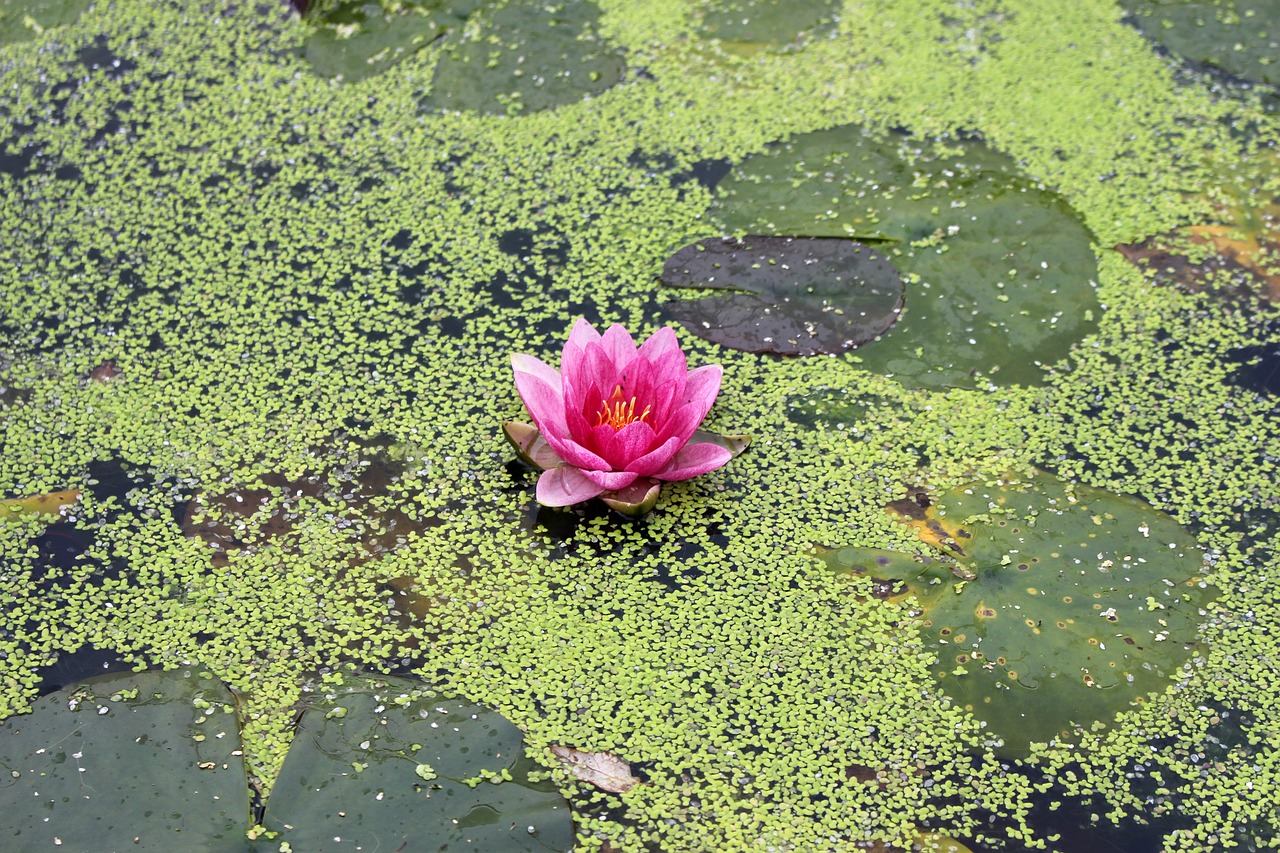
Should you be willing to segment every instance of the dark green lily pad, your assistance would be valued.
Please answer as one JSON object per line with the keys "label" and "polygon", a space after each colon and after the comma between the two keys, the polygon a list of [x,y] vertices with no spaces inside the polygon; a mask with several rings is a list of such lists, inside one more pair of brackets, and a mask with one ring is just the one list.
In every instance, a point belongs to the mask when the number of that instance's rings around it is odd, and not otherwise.
{"label": "dark green lily pad", "polygon": [[31,713],[0,722],[0,813],[4,813],[3,847],[12,850],[63,850],[243,851],[249,813],[248,787],[231,695],[218,681],[191,670],[104,675],[38,699]]}
{"label": "dark green lily pad", "polygon": [[250,843],[249,787],[232,696],[220,682],[194,669],[104,676],[62,690],[36,701],[32,713],[0,722],[0,803],[9,849],[184,851],[277,851],[286,840],[297,851],[381,849],[511,851],[565,851],[573,847],[570,808],[550,784],[530,784],[521,732],[494,712],[465,701],[443,698],[410,679],[355,679],[307,708],[268,805],[264,825],[280,835]]}
{"label": "dark green lily pad", "polygon": [[8,44],[31,40],[48,29],[74,23],[89,5],[89,0],[0,0],[0,44]]}
{"label": "dark green lily pad", "polygon": [[748,46],[768,47],[794,43],[802,34],[820,31],[833,25],[840,5],[834,0],[716,0],[704,9],[701,19],[700,36],[719,39],[734,52],[752,52]]}
{"label": "dark green lily pad", "polygon": [[1197,2],[1193,0],[1121,0],[1120,5],[1130,13],[1143,35],[1181,58],[1212,66],[1249,81],[1280,86],[1280,5],[1273,0],[1217,0],[1213,2]]}
{"label": "dark green lily pad", "polygon": [[851,126],[801,136],[742,162],[720,185],[711,211],[730,232],[856,238],[885,253],[907,282],[902,320],[873,345],[860,349],[856,355],[868,369],[892,375],[910,387],[974,386],[980,373],[1001,384],[1042,382],[1046,366],[1064,358],[1072,345],[1093,329],[1101,310],[1095,292],[1096,261],[1087,229],[1064,201],[1020,176],[1011,160],[976,141],[953,141],[949,147],[898,137],[880,138]]}
{"label": "dark green lily pad", "polygon": [[943,495],[934,506],[920,506],[906,518],[942,556],[934,562],[865,548],[828,551],[822,557],[832,568],[874,577],[889,598],[910,592],[919,604],[923,631],[940,657],[933,670],[944,692],[989,725],[1011,754],[1024,753],[1030,743],[1071,737],[1074,728],[1105,719],[1164,688],[1195,647],[1203,610],[1217,593],[1200,579],[1204,560],[1191,534],[1138,500],[1063,482],[1042,473],[1024,484],[968,487]]}
{"label": "dark green lily pad", "polygon": [[287,840],[294,850],[365,849],[432,851],[567,851],[574,845],[570,809],[552,786],[530,784],[527,773],[533,764],[524,757],[521,731],[494,712],[468,701],[438,697],[409,680],[388,679],[380,681],[368,680],[345,687],[317,701],[303,714],[296,737],[266,807],[265,827],[282,833],[270,849]]}
{"label": "dark green lily pad", "polygon": [[319,5],[306,17],[311,30],[304,47],[306,59],[322,75],[353,81],[363,79],[385,70],[462,25],[479,4],[444,0],[380,0],[346,0],[340,3]]}
{"label": "dark green lily pad", "polygon": [[480,24],[446,47],[436,66],[430,94],[423,100],[423,107],[507,114],[536,111],[572,103],[610,88],[621,79],[625,66],[624,54],[597,35],[598,8],[585,0],[556,0],[545,3],[499,2],[489,5]]}
{"label": "dark green lily pad", "polygon": [[875,339],[897,321],[902,303],[902,283],[893,266],[878,253],[856,241],[846,239],[765,237],[751,235],[741,240],[718,238],[701,241],[679,249],[665,264],[660,279],[666,286],[733,292],[664,303],[664,310],[696,335],[736,350],[794,355],[841,352]]}

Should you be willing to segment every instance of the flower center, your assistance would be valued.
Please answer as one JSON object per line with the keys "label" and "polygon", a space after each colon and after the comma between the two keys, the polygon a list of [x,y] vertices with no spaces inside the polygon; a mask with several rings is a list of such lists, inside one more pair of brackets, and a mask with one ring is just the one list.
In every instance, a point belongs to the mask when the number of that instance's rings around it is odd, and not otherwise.
{"label": "flower center", "polygon": [[609,400],[601,400],[601,406],[597,416],[595,426],[608,425],[616,431],[636,421],[644,421],[650,415],[651,406],[646,406],[638,416],[635,411],[637,403],[636,397],[631,397],[629,401],[623,402],[621,385],[617,385]]}

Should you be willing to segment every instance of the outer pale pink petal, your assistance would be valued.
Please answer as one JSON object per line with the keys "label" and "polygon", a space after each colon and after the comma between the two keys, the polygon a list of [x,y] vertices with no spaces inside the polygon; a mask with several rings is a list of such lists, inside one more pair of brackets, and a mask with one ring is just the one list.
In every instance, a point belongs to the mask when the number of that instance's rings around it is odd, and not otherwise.
{"label": "outer pale pink petal", "polygon": [[603,471],[583,470],[579,473],[600,487],[602,491],[612,491],[629,487],[640,475],[626,471]]}
{"label": "outer pale pink petal", "polygon": [[704,413],[710,409],[718,394],[722,380],[723,370],[720,365],[705,365],[688,373],[683,401],[688,402],[698,401],[704,404]]}
{"label": "outer pale pink petal", "polygon": [[556,437],[544,432],[543,436],[559,457],[571,466],[587,469],[609,470],[611,466],[600,456],[572,439]]}
{"label": "outer pale pink petal", "polygon": [[572,380],[580,387],[585,387],[592,374],[586,369],[584,364],[588,347],[592,344],[599,345],[601,337],[585,319],[580,318],[575,324],[562,350],[561,372],[568,379]]}
{"label": "outer pale pink petal", "polygon": [[536,488],[536,500],[544,506],[566,506],[581,502],[600,495],[606,490],[586,478],[580,470],[571,466],[565,466],[544,471],[539,477]]}
{"label": "outer pale pink petal", "polygon": [[706,442],[687,445],[677,452],[663,470],[654,475],[657,479],[665,481],[678,481],[692,478],[720,467],[733,457],[728,449]]}
{"label": "outer pale pink petal", "polygon": [[561,389],[561,373],[532,355],[516,353],[511,356],[512,365],[515,372],[530,374],[540,379],[554,389]]}
{"label": "outer pale pink petal", "polygon": [[687,438],[675,436],[670,438],[648,453],[633,460],[625,468],[642,476],[652,476],[665,467],[678,450],[687,443]]}
{"label": "outer pale pink petal", "polygon": [[656,364],[667,354],[673,351],[680,352],[680,348],[674,331],[667,326],[654,332],[639,348],[639,355],[647,360],[652,364]]}
{"label": "outer pale pink petal", "polygon": [[566,438],[569,434],[565,417],[564,403],[559,384],[553,386],[544,380],[545,372],[526,372],[522,370],[515,370],[515,381],[520,395],[525,405],[539,429],[550,442],[554,438]]}
{"label": "outer pale pink petal", "polygon": [[632,337],[621,324],[613,324],[603,335],[601,341],[602,345],[614,363],[617,369],[621,370],[637,357],[637,347]]}

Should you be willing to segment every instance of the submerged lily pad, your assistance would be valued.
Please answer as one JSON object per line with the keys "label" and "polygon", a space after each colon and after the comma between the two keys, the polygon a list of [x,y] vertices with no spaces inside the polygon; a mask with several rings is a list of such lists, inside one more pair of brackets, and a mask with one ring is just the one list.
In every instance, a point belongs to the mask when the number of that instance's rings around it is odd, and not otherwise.
{"label": "submerged lily pad", "polygon": [[77,488],[7,500],[0,500],[0,523],[34,515],[55,519],[62,516],[64,508],[73,504],[79,499],[80,492]]}
{"label": "submerged lily pad", "polygon": [[267,805],[264,826],[282,834],[269,849],[286,840],[294,850],[363,849],[464,850],[489,851],[568,851],[574,844],[569,806],[551,786],[530,784],[527,773],[534,765],[524,757],[521,731],[493,711],[464,700],[441,698],[406,679],[369,680],[344,687],[316,701],[302,716],[296,736]]}
{"label": "submerged lily pad", "polygon": [[949,147],[900,138],[880,138],[848,126],[801,136],[742,162],[718,187],[712,211],[730,232],[856,238],[885,253],[907,282],[902,320],[878,341],[856,353],[867,368],[892,375],[910,387],[973,386],[978,372],[1001,384],[1042,382],[1046,367],[1065,356],[1073,344],[1094,328],[1100,309],[1095,292],[1096,263],[1088,230],[1063,199],[1019,176],[1011,160],[976,141],[955,141]]}
{"label": "submerged lily pad", "polygon": [[1120,5],[1130,13],[1143,35],[1184,59],[1206,64],[1253,82],[1280,85],[1280,6],[1272,0],[1154,0],[1121,0]]}
{"label": "submerged lily pad", "polygon": [[89,5],[89,0],[0,0],[0,44],[8,44],[31,40],[50,28],[62,26],[75,22]]}
{"label": "submerged lily pad", "polygon": [[370,2],[366,0],[347,0],[341,3],[320,5],[306,17],[312,32],[306,40],[304,51],[307,60],[321,75],[356,81],[383,71],[463,24],[478,3],[458,3],[447,0],[400,0],[396,2]]}
{"label": "submerged lily pad", "polygon": [[0,762],[6,782],[0,788],[0,812],[4,813],[3,846],[13,850],[184,850],[223,851],[244,850],[249,806],[248,789],[231,695],[219,682],[193,670],[106,675],[59,691],[35,702],[31,713],[0,722]]}
{"label": "submerged lily pad", "polygon": [[934,562],[868,549],[842,549],[823,554],[832,568],[876,578],[891,598],[909,592],[919,605],[924,635],[931,639],[939,656],[933,672],[947,694],[989,725],[1011,753],[1023,752],[1030,743],[1070,736],[1073,728],[1107,718],[1167,686],[1171,675],[1187,660],[1195,646],[1202,610],[1216,593],[1201,581],[1202,557],[1192,536],[1169,518],[1137,500],[1066,483],[1042,473],[1028,482],[966,487],[949,493],[906,519],[926,533],[922,539],[945,556]]}
{"label": "submerged lily pad", "polygon": [[488,5],[480,24],[446,47],[436,66],[430,95],[422,103],[427,107],[504,114],[543,110],[574,102],[606,90],[621,79],[625,66],[624,54],[597,35],[598,8],[585,0],[558,0],[546,3],[498,2]]}
{"label": "submerged lily pad", "polygon": [[833,26],[840,5],[834,0],[715,0],[704,9],[701,19],[700,35],[721,40],[733,53],[749,53],[764,47],[784,45],[794,42],[803,34]]}
{"label": "submerged lily pad", "polygon": [[665,303],[664,310],[696,335],[734,349],[792,355],[841,352],[875,339],[897,321],[902,303],[902,283],[894,267],[878,253],[854,240],[826,238],[747,237],[742,240],[729,238],[704,240],[679,249],[665,264],[660,278],[667,286],[733,292]]}

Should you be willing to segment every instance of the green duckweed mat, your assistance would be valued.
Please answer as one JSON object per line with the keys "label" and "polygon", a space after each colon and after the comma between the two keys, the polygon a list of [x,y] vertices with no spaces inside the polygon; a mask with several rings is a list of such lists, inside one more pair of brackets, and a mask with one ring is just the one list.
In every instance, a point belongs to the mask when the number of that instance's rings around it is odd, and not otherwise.
{"label": "green duckweed mat", "polygon": [[[1274,309],[1225,273],[1190,289],[1112,249],[1214,219],[1225,200],[1274,204],[1280,177],[1269,169],[1280,132],[1274,89],[1234,82],[1143,35],[1160,17],[1099,0],[810,3],[791,20],[770,2],[397,3],[313,22],[282,5],[123,0],[85,4],[6,0],[0,8],[0,478],[0,717],[30,712],[56,662],[97,649],[140,667],[197,666],[233,691],[247,771],[259,796],[278,778],[303,694],[361,671],[405,672],[509,719],[575,811],[576,850],[843,851],[909,846],[921,831],[958,839],[973,850],[1071,849],[1070,820],[1118,834],[1148,820],[1154,851],[1278,847],[1280,611]],[[907,201],[940,232],[889,234],[920,266],[932,306],[914,319],[945,315],[948,282],[964,281],[965,312],[936,337],[921,327],[837,355],[794,358],[732,350],[679,331],[691,365],[723,364],[724,386],[705,428],[754,437],[750,450],[718,471],[668,487],[646,520],[622,522],[598,505],[543,510],[499,427],[523,418],[508,355],[529,352],[554,363],[576,317],[646,335],[672,321],[658,274],[679,247],[721,235],[725,175],[741,200],[758,162],[787,163],[797,187],[876,194],[863,176],[824,175],[858,159],[775,157],[790,140],[839,128],[893,147],[894,211]],[[1068,734],[1009,758],[984,722],[938,689],[935,648],[911,601],[878,594],[872,578],[838,577],[815,556],[818,547],[935,553],[883,507],[921,489],[937,495],[1034,472],[1143,503],[1181,527],[1218,597],[1191,615],[1190,656],[1137,703],[1072,721]],[[956,357],[965,375],[947,378],[967,317],[984,322],[997,288],[962,269],[966,230],[996,196],[937,169],[949,157],[1054,210],[1095,257],[1070,263],[1087,317],[1056,298],[1025,303],[1066,336],[1044,349],[1010,348],[985,326],[972,340],[1033,356],[999,374],[986,356]],[[641,781],[620,794],[569,775],[549,748],[613,754]],[[988,245],[982,263],[1031,289],[1060,276],[1004,270]],[[1028,227],[1015,240],[1019,259],[1057,264]],[[930,209],[911,194],[912,161],[924,152]],[[407,46],[387,34],[397,16],[423,23]],[[948,205],[978,199],[969,219]]]}

